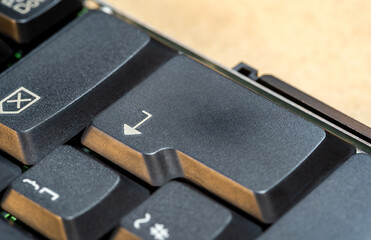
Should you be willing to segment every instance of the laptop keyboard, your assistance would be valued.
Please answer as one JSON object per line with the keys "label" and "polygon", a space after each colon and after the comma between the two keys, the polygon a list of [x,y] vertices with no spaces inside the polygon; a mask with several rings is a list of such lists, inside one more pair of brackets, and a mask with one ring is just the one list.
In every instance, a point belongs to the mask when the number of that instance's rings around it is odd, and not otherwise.
{"label": "laptop keyboard", "polygon": [[342,139],[204,65],[191,57],[165,45],[138,28],[112,15],[96,10],[86,10],[80,1],[70,0],[9,1],[0,2],[0,141],[0,239],[128,239],[132,240],[243,239],[369,239],[371,235],[371,208],[368,203],[371,198],[371,182],[369,177],[371,158]]}

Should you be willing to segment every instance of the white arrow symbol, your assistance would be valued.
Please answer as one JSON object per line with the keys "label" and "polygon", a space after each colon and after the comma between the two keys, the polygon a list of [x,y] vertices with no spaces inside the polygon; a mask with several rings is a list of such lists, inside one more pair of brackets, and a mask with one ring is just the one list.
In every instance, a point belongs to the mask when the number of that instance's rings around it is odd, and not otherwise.
{"label": "white arrow symbol", "polygon": [[148,116],[136,125],[133,127],[130,126],[126,124],[124,124],[124,135],[138,135],[143,134],[140,131],[136,130],[137,128],[153,116],[149,113],[143,110],[142,112]]}

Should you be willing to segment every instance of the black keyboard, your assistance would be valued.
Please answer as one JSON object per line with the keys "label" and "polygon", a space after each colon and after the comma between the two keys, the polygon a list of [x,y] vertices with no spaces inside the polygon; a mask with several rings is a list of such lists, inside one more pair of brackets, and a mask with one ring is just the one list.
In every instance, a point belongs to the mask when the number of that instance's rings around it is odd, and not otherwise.
{"label": "black keyboard", "polygon": [[240,64],[233,70],[223,68],[122,15],[102,3],[96,3],[97,9],[89,9],[79,0],[1,0],[0,8],[0,240],[17,239],[109,239],[117,240],[258,239],[371,239],[371,153],[370,128],[352,119],[288,85],[273,76],[258,76],[256,70],[245,64]]}

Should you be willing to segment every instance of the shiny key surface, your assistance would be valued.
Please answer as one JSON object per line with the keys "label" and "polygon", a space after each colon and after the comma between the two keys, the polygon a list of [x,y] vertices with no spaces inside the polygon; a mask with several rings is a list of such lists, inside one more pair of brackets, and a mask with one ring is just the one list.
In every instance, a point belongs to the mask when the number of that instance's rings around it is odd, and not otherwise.
{"label": "shiny key surface", "polygon": [[28,43],[50,28],[82,7],[82,0],[2,0],[0,3],[0,32],[19,43]]}
{"label": "shiny key surface", "polygon": [[121,176],[99,163],[89,156],[68,146],[64,146],[57,149],[41,162],[33,167],[12,183],[2,199],[1,207],[40,233],[51,239],[97,239],[114,227],[121,217],[138,205],[149,196],[149,192],[145,188],[123,176]]}
{"label": "shiny key surface", "polygon": [[264,222],[272,222],[316,183],[346,159],[354,152],[354,148],[311,123],[243,87],[227,78],[184,56],[176,56],[95,118],[85,133],[82,140],[83,144],[151,184],[159,187],[171,179],[179,177],[186,178],[214,193]]}
{"label": "shiny key surface", "polygon": [[4,157],[0,156],[0,192],[1,192],[16,178],[21,175],[21,169],[17,166],[6,159]]}
{"label": "shiny key surface", "polygon": [[195,239],[199,240],[226,239],[242,239],[246,240],[251,239],[255,239],[261,232],[260,227],[245,219],[186,184],[177,182],[170,182],[159,189],[148,199],[123,218],[117,230],[112,239],[116,240],[135,239],[154,240],[152,239],[174,240],[191,240]]}
{"label": "shiny key surface", "polygon": [[370,239],[371,233],[371,209],[370,205],[371,197],[371,180],[370,176],[371,168],[371,156],[364,154],[359,154],[352,157],[315,189],[261,236],[258,240],[301,239],[305,240],[314,239],[322,240],[333,239],[346,240],[350,239],[365,240]]}
{"label": "shiny key surface", "polygon": [[86,126],[92,117],[115,100],[133,86],[138,81],[167,59],[169,53],[139,30],[112,16],[99,12],[90,12],[72,22],[65,28],[5,72],[0,77],[0,140],[0,148],[25,164],[30,165],[34,164],[40,160],[56,146],[69,140]]}

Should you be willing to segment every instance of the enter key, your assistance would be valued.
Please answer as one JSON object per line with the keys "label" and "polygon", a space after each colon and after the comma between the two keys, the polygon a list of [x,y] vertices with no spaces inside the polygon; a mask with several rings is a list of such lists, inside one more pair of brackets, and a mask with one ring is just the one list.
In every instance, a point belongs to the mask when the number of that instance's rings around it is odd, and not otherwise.
{"label": "enter key", "polygon": [[355,152],[353,147],[315,125],[214,71],[184,56],[177,56],[164,65],[95,118],[85,133],[82,140],[83,144],[154,186],[160,186],[174,178],[185,178],[215,194],[264,222],[270,223],[274,221],[308,192],[319,182]]}

